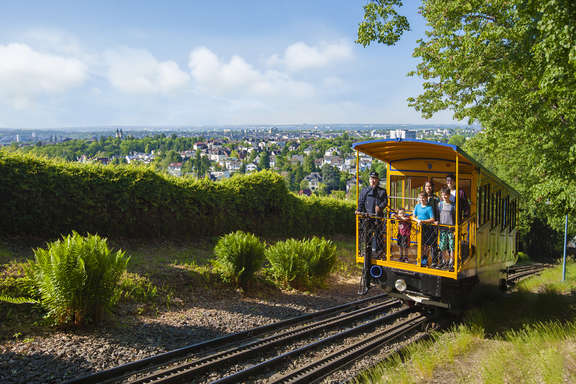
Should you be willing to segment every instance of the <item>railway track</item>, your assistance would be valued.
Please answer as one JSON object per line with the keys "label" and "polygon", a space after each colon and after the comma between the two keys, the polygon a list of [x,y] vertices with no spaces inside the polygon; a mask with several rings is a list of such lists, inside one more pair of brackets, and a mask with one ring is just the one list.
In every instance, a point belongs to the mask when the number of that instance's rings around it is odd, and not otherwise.
{"label": "railway track", "polygon": [[527,278],[531,276],[539,273],[546,269],[550,268],[551,266],[547,264],[539,264],[522,265],[514,266],[509,267],[507,271],[507,277],[506,281],[508,286],[513,286],[520,281]]}
{"label": "railway track", "polygon": [[[426,320],[424,316],[417,313],[412,308],[402,307],[400,302],[389,298],[385,295],[379,295],[268,325],[206,341],[70,381],[69,383],[161,383],[196,382],[231,383],[249,381],[259,381],[285,383],[310,382],[310,377],[322,377],[391,340],[397,339],[422,326]],[[290,369],[285,366],[304,358],[301,369]],[[308,364],[309,356],[316,354],[321,356],[313,358],[313,364]],[[323,348],[331,348],[331,352],[321,352]]]}

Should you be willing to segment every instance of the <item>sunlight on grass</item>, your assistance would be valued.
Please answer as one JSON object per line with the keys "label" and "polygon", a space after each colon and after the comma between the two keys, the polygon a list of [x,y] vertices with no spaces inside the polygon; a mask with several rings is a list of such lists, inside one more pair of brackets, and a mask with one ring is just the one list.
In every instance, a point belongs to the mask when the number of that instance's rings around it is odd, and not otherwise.
{"label": "sunlight on grass", "polygon": [[511,330],[504,335],[504,339],[498,346],[484,355],[481,364],[483,382],[488,383],[551,383],[574,382],[576,371],[567,364],[569,359],[574,360],[574,352],[569,350],[568,343],[576,341],[576,322],[564,322],[555,321],[544,323],[536,323],[532,325],[526,325],[522,330]]}
{"label": "sunlight on grass", "polygon": [[412,383],[445,382],[447,377],[449,382],[501,384],[508,383],[576,383],[576,301],[572,294],[576,289],[576,264],[570,262],[567,266],[566,282],[561,282],[562,265],[545,271],[539,276],[527,279],[518,285],[519,290],[494,299],[484,301],[482,306],[467,312],[461,324],[443,333],[435,334],[432,339],[409,346],[402,355],[397,355],[359,376],[357,383]]}
{"label": "sunlight on grass", "polygon": [[517,286],[519,291],[532,291],[547,292],[561,294],[566,294],[576,290],[576,263],[570,261],[566,266],[566,280],[562,282],[562,265],[558,265],[553,268],[548,269],[544,271],[538,276],[532,277],[521,282]]}
{"label": "sunlight on grass", "polygon": [[377,366],[372,370],[363,374],[357,379],[357,383],[412,383],[427,382],[431,379],[438,368],[452,364],[456,358],[470,351],[482,336],[481,329],[461,325],[446,332],[433,334],[432,338],[408,346],[402,355],[396,355]]}
{"label": "sunlight on grass", "polygon": [[361,266],[356,263],[355,257],[356,253],[356,246],[354,237],[349,239],[343,239],[333,240],[337,248],[337,261],[333,273],[337,274],[341,276],[350,276],[356,274],[361,270]]}

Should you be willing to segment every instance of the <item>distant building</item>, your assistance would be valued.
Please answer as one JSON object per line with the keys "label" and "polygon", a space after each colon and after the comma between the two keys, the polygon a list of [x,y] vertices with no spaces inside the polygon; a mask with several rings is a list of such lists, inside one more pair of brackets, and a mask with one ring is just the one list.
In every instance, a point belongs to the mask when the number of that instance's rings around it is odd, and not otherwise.
{"label": "distant building", "polygon": [[308,182],[308,186],[311,191],[315,192],[319,187],[319,185],[322,181],[322,177],[320,173],[318,172],[313,172],[303,178]]}
{"label": "distant building", "polygon": [[180,162],[176,162],[178,163],[172,163],[168,165],[167,171],[170,175],[175,176],[181,176],[182,174],[182,163]]}
{"label": "distant building", "polygon": [[257,171],[258,169],[257,165],[253,163],[248,163],[246,166],[246,173],[252,173]]}
{"label": "distant building", "polygon": [[390,139],[416,139],[416,131],[412,130],[406,130],[399,129],[395,130],[391,130],[390,133]]}

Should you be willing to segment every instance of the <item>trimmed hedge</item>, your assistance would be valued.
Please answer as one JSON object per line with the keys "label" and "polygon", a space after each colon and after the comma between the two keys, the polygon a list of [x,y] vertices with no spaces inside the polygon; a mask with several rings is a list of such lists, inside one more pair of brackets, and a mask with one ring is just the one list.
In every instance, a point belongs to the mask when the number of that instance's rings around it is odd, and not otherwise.
{"label": "trimmed hedge", "polygon": [[336,199],[297,197],[289,192],[281,176],[268,170],[250,175],[239,175],[220,182],[164,176],[144,167],[88,165],[71,163],[0,151],[0,232],[49,238],[73,231],[96,233],[111,237],[117,236],[139,238],[195,238],[221,235],[238,229],[262,235],[305,236],[316,234],[324,235],[336,233],[352,234],[354,230],[354,204]]}

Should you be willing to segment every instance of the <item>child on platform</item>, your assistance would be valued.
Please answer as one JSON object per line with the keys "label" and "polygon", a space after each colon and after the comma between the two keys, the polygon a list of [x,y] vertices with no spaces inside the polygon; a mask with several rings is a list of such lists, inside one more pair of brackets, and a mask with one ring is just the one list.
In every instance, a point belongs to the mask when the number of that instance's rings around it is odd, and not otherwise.
{"label": "child on platform", "polygon": [[442,266],[451,269],[453,268],[455,243],[453,227],[446,227],[455,225],[455,205],[452,203],[451,198],[450,190],[446,188],[442,190],[441,194],[442,196],[442,200],[438,205],[440,230],[439,247],[443,256]]}
{"label": "child on platform", "polygon": [[398,225],[397,242],[399,247],[400,253],[400,261],[404,262],[408,261],[408,249],[410,245],[411,227],[412,227],[411,222],[410,216],[406,215],[405,210],[400,208],[394,216],[394,218],[398,220]]}

